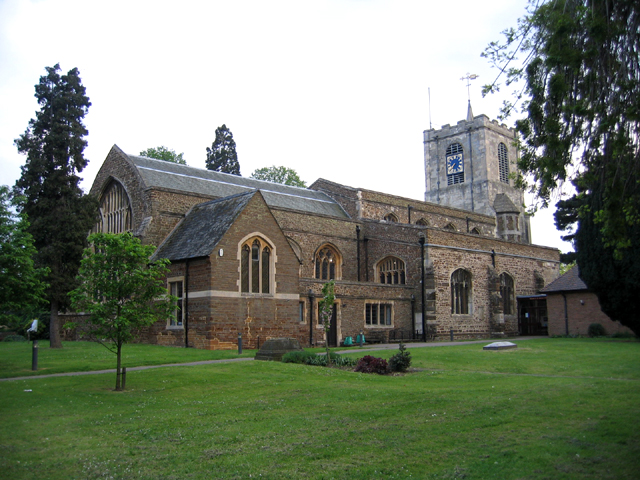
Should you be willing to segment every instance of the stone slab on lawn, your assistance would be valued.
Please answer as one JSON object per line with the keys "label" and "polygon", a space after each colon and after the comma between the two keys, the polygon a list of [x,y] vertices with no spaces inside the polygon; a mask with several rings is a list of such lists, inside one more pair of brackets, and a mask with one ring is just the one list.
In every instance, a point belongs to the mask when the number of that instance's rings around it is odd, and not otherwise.
{"label": "stone slab on lawn", "polygon": [[511,342],[505,341],[501,342],[494,342],[483,347],[483,350],[501,350],[508,349],[517,348],[517,344]]}

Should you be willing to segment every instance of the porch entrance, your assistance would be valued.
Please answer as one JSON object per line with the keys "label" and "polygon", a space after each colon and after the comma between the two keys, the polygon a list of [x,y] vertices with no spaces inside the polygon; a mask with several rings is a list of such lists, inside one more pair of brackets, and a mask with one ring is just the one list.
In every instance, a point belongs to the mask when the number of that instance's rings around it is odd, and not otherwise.
{"label": "porch entrance", "polygon": [[531,336],[548,335],[547,324],[548,320],[547,313],[546,295],[534,295],[536,296],[520,297],[517,298],[518,308],[518,323],[519,335],[526,336]]}

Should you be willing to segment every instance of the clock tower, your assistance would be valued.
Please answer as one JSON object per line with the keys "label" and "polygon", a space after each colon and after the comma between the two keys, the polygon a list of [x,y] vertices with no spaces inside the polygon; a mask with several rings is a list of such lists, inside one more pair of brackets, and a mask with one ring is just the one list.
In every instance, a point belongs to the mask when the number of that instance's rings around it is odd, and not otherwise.
{"label": "clock tower", "polygon": [[429,129],[424,132],[424,141],[426,184],[425,201],[496,217],[496,235],[506,240],[530,244],[530,228],[529,219],[525,212],[523,191],[515,187],[514,182],[510,175],[517,167],[517,150],[515,144],[515,131],[483,115],[474,116],[469,104],[467,119],[459,121],[455,126],[446,125],[439,129]]}

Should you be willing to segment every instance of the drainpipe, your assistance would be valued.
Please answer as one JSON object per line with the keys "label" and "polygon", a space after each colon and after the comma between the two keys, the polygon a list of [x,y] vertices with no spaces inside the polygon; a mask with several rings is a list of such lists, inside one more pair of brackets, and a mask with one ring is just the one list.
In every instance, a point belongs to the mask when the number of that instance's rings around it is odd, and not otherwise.
{"label": "drainpipe", "polygon": [[473,213],[475,210],[474,199],[474,195],[473,191],[474,183],[473,159],[472,146],[472,133],[471,126],[468,131],[469,133],[469,161],[471,172],[471,183],[470,188],[471,196],[470,194],[471,200],[471,209]]}
{"label": "drainpipe", "polygon": [[361,280],[361,266],[360,261],[361,263],[360,252],[360,226],[358,225],[356,226],[357,246],[357,279],[359,283]]}
{"label": "drainpipe", "polygon": [[189,299],[188,295],[189,291],[189,260],[187,258],[185,268],[185,293],[184,291],[185,297],[185,326],[184,324],[185,332],[185,348],[189,347],[188,339],[189,323]]}
{"label": "drainpipe", "polygon": [[369,239],[365,237],[364,236],[365,256],[365,264],[367,268],[365,270],[365,281],[369,282],[369,273],[368,264],[369,266],[368,257],[368,243]]}
{"label": "drainpipe", "polygon": [[426,334],[425,303],[425,284],[424,253],[425,237],[421,235],[419,238],[419,242],[421,250],[421,296],[422,302],[421,306],[422,318],[422,325],[423,341],[426,342]]}
{"label": "drainpipe", "polygon": [[309,343],[311,347],[313,344],[313,310],[314,312],[313,305],[313,292],[310,288],[308,291],[309,305]]}
{"label": "drainpipe", "polygon": [[568,337],[569,333],[568,312],[567,303],[567,298],[565,293],[562,293],[562,294],[564,301],[564,308],[565,322],[565,326],[566,334]]}

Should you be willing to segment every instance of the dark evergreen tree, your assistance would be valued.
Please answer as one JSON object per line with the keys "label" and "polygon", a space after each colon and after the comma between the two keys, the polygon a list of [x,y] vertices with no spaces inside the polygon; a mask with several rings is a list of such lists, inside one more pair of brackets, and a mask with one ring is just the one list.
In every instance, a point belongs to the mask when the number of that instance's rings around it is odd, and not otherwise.
{"label": "dark evergreen tree", "polygon": [[33,237],[37,252],[35,260],[37,266],[49,268],[47,298],[50,305],[50,339],[52,348],[62,347],[59,331],[58,311],[68,306],[68,292],[76,286],[75,280],[89,231],[96,221],[97,205],[95,199],[85,196],[79,186],[80,178],[78,174],[88,165],[83,153],[87,143],[84,137],[89,133],[82,122],[91,104],[76,67],[64,75],[60,75],[60,66],[46,67],[47,75],[41,77],[35,95],[41,108],[30,122],[24,134],[14,141],[18,151],[28,156],[20,178],[14,186],[14,194],[25,198],[18,208],[27,215],[30,223],[29,231]]}
{"label": "dark evergreen tree", "polygon": [[215,139],[211,148],[207,148],[206,168],[210,170],[222,172],[240,176],[240,167],[237,156],[236,149],[236,145],[230,130],[224,124],[215,130]]}
{"label": "dark evergreen tree", "polygon": [[[554,192],[564,181],[572,181],[578,192],[573,198],[560,202],[556,220],[561,227],[578,226],[570,235],[576,249],[576,258],[582,279],[597,294],[604,313],[640,334],[640,310],[634,307],[632,300],[640,289],[640,63],[637,58],[640,47],[640,4],[635,0],[593,2],[589,0],[557,0],[531,3],[529,14],[519,21],[518,28],[506,31],[506,43],[491,43],[484,54],[507,75],[506,84],[519,80],[525,80],[524,119],[517,121],[516,127],[522,137],[520,166],[524,173],[533,176],[533,189],[546,205]],[[525,62],[517,63],[518,52],[524,53]],[[488,92],[497,87],[495,83],[485,88]]]}

